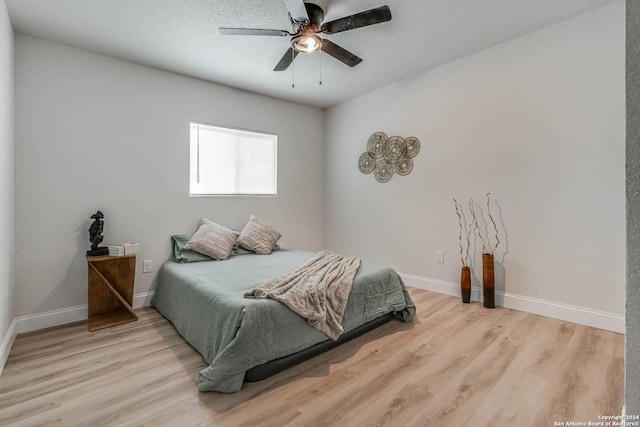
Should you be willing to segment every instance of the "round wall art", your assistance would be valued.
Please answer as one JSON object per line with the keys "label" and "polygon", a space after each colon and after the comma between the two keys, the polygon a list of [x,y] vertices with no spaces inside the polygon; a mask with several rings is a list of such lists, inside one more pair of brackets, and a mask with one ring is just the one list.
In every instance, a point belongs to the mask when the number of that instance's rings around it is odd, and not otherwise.
{"label": "round wall art", "polygon": [[369,139],[367,143],[367,150],[359,158],[358,162],[359,170],[364,174],[368,174],[373,173],[376,180],[382,183],[388,182],[396,172],[400,176],[408,175],[413,170],[413,158],[416,157],[420,150],[420,141],[415,137],[404,138],[399,136],[388,137],[384,132],[375,132]]}

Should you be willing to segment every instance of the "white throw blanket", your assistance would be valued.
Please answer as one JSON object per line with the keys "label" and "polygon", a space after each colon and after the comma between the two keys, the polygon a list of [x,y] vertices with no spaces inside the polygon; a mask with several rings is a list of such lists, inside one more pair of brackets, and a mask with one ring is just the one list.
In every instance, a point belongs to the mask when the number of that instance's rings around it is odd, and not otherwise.
{"label": "white throw blanket", "polygon": [[360,259],[336,254],[329,251],[321,251],[313,258],[301,266],[291,270],[279,277],[265,282],[246,294],[245,297],[262,298],[271,298],[284,304],[294,312],[307,319],[309,323],[335,341],[342,334],[343,330],[341,323],[355,275],[360,266]]}

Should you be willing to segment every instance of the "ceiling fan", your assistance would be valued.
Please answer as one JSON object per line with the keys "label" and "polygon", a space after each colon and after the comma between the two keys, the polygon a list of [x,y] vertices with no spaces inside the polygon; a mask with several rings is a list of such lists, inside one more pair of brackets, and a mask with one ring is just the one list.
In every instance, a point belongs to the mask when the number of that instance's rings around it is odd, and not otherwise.
{"label": "ceiling fan", "polygon": [[347,65],[353,67],[359,64],[363,59],[327,39],[320,38],[318,34],[332,34],[367,26],[389,21],[391,20],[391,12],[389,7],[385,5],[331,21],[323,24],[324,12],[321,7],[313,3],[307,3],[302,0],[284,0],[292,24],[293,32],[284,30],[222,27],[218,30],[225,35],[247,35],[291,37],[290,46],[275,67],[273,71],[283,71],[287,69],[299,53],[309,53],[317,50],[321,50]]}

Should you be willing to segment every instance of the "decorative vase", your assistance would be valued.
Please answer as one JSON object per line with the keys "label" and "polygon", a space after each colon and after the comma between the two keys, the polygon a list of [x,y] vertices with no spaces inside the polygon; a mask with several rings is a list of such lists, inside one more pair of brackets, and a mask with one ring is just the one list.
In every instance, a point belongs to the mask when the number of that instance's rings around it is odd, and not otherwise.
{"label": "decorative vase", "polygon": [[470,268],[464,265],[461,272],[461,291],[462,299],[463,303],[470,303],[471,291],[471,277]]}
{"label": "decorative vase", "polygon": [[483,262],[483,306],[486,308],[495,308],[495,299],[494,266],[494,258],[493,254],[482,254]]}

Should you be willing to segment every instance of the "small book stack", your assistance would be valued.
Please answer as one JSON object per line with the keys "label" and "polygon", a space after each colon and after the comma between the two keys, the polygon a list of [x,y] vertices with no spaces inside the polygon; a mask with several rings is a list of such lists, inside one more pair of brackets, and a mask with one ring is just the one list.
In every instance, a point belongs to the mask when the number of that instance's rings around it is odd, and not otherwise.
{"label": "small book stack", "polygon": [[109,256],[121,256],[131,254],[139,253],[140,249],[140,243],[125,243],[117,245],[109,246]]}

